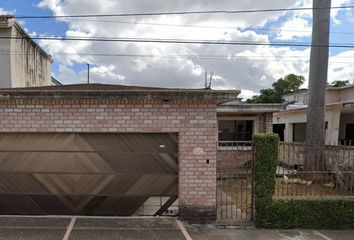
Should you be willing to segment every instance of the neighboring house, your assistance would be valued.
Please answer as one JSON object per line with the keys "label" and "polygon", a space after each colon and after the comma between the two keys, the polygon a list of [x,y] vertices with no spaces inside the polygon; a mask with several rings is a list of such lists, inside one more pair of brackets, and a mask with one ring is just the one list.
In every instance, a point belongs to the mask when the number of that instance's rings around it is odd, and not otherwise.
{"label": "neighboring house", "polygon": [[62,83],[58,81],[55,77],[52,76],[51,79],[51,85],[55,85],[53,86],[60,85],[64,85]]}
{"label": "neighboring house", "polygon": [[[326,93],[326,110],[325,112],[326,144],[354,144],[354,85],[348,85],[350,86],[338,87],[328,87]],[[304,142],[306,135],[306,125],[308,96],[308,91],[304,89],[284,96],[284,99],[288,104],[285,110],[275,113],[273,117],[273,130],[280,135],[281,140],[288,142]]]}
{"label": "neighboring house", "polygon": [[37,44],[31,38],[15,19],[13,16],[0,16],[0,52],[3,54],[0,54],[0,88],[29,87],[51,85],[51,68],[52,58]]}

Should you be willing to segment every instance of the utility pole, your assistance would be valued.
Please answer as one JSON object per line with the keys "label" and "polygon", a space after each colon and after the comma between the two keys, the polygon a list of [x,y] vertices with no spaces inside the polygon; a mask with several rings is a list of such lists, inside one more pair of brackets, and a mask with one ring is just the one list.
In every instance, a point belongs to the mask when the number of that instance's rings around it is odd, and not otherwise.
{"label": "utility pole", "polygon": [[316,171],[325,169],[324,151],[325,143],[325,97],[327,84],[329,49],[330,16],[331,0],[313,0],[313,16],[312,39],[310,62],[308,98],[309,100],[308,105],[307,118],[306,137],[306,151],[304,167],[307,170],[314,170]]}
{"label": "utility pole", "polygon": [[87,64],[87,84],[90,84],[90,64]]}

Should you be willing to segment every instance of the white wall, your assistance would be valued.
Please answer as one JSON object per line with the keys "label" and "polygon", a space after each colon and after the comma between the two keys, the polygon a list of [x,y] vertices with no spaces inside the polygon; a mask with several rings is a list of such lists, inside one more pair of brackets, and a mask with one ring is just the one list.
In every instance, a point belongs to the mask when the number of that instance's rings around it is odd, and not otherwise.
{"label": "white wall", "polygon": [[[11,48],[12,52],[20,52],[25,54],[17,54],[11,55],[11,63],[12,83],[12,87],[18,87],[41,86],[46,86],[51,85],[51,64],[49,60],[41,53],[37,46],[33,45],[29,40],[25,39],[16,39],[12,41]],[[12,36],[17,37],[21,36],[19,30],[14,27],[12,29]]]}
{"label": "white wall", "polygon": [[[279,114],[275,113],[273,117],[273,124],[285,124],[284,141],[287,142],[293,142],[293,123],[303,123],[307,122],[307,111],[302,111],[298,112],[289,113],[285,114],[281,112]],[[340,113],[340,109],[336,110],[327,110],[325,116],[325,120],[329,126],[326,130],[326,144],[338,144],[339,131]]]}
{"label": "white wall", "polygon": [[[350,88],[346,88],[340,89],[342,88],[334,89],[327,89],[326,94],[326,98],[325,100],[326,104],[342,102],[347,102],[354,101],[354,87],[348,87]],[[304,92],[300,92],[284,96],[284,101],[289,102],[294,101],[299,104],[306,105],[308,104],[308,92],[306,91],[302,91]]]}
{"label": "white wall", "polygon": [[[0,57],[0,88],[10,88],[11,86],[11,73],[10,58],[10,54],[1,54]],[[0,52],[9,53],[10,51],[10,39],[0,39]],[[0,28],[0,37],[5,37],[9,36],[11,32],[11,28]]]}
{"label": "white wall", "polygon": [[354,87],[352,88],[342,89],[340,92],[340,97],[342,102],[354,102]]}
{"label": "white wall", "polygon": [[308,95],[307,91],[302,91],[304,92],[299,92],[294,94],[290,94],[286,96],[284,96],[284,100],[287,102],[289,102],[296,101],[297,103],[307,105],[308,103]]}
{"label": "white wall", "polygon": [[[0,39],[0,51],[8,53],[9,54],[0,54],[0,88],[23,87],[51,85],[51,61],[43,51],[32,41],[28,39]],[[0,25],[0,36],[5,37],[20,37],[27,36],[22,28],[14,22],[14,19],[9,19],[8,22],[2,22]]]}

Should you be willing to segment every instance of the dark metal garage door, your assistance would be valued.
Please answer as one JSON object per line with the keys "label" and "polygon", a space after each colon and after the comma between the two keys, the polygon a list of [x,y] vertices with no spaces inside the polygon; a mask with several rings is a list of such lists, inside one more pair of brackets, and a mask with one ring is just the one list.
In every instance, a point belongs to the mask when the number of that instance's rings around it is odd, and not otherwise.
{"label": "dark metal garage door", "polygon": [[151,196],[163,196],[168,199],[155,214],[161,214],[176,200],[178,193],[178,151],[177,134],[104,134],[28,133],[0,133],[0,214],[26,214],[105,215],[120,216],[133,215]]}

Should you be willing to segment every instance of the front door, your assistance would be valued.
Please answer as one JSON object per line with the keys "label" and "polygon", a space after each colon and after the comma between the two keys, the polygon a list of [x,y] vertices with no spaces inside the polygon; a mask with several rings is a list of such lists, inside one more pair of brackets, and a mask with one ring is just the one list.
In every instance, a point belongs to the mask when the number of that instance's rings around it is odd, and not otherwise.
{"label": "front door", "polygon": [[351,142],[353,146],[354,144],[354,124],[352,123],[350,124],[346,124],[346,140],[352,141]]}

